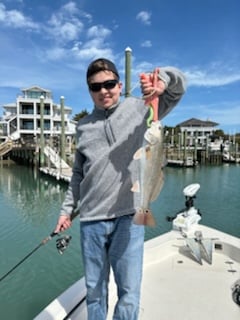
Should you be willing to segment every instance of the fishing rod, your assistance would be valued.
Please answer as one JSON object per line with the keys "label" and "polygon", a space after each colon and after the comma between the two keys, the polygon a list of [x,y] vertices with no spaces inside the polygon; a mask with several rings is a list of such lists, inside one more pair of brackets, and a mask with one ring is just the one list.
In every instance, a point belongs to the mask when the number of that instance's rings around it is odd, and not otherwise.
{"label": "fishing rod", "polygon": [[[0,278],[0,282],[4,279],[10,274],[26,260],[35,252],[41,247],[43,246],[54,237],[57,235],[59,235],[59,233],[52,232],[50,235],[45,238],[29,253],[14,266],[5,274]],[[57,239],[56,241],[56,245],[57,249],[60,254],[64,254],[63,253],[69,244],[72,237],[67,235]],[[79,211],[75,210],[71,215],[71,222],[79,213]]]}

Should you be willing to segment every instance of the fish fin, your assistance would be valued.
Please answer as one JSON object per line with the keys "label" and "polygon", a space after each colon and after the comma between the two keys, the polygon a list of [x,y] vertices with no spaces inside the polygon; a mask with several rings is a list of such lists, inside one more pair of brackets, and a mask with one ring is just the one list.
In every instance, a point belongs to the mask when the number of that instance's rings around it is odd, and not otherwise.
{"label": "fish fin", "polygon": [[149,226],[150,227],[154,227],[156,226],[156,222],[154,217],[151,211],[152,210],[147,210],[147,212],[145,214],[145,225]]}
{"label": "fish fin", "polygon": [[150,145],[146,145],[145,150],[146,160],[149,160],[150,161],[152,157],[152,151],[150,147]]}
{"label": "fish fin", "polygon": [[145,225],[145,214],[141,211],[143,210],[138,210],[140,211],[136,212],[133,218],[133,220],[134,224],[141,225]]}
{"label": "fish fin", "polygon": [[133,158],[134,160],[138,160],[142,158],[144,155],[144,148],[142,147],[140,148],[134,153]]}
{"label": "fish fin", "polygon": [[133,222],[138,225],[143,225],[147,226],[152,227],[156,226],[156,222],[154,217],[151,211],[152,210],[146,210],[144,213],[142,209],[138,211],[137,211],[134,216],[133,218]]}
{"label": "fish fin", "polygon": [[152,155],[152,151],[149,144],[148,144],[144,147],[139,148],[134,154],[133,157],[134,160],[138,160],[144,157],[146,157],[147,160],[151,159]]}
{"label": "fish fin", "polygon": [[132,186],[131,191],[134,192],[138,192],[139,194],[140,190],[140,184],[138,180],[137,181],[136,180]]}

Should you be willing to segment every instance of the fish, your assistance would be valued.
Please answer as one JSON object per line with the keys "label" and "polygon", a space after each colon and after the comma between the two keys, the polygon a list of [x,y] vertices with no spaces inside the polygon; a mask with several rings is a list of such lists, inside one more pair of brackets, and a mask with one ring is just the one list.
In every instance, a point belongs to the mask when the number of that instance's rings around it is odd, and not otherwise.
{"label": "fish", "polygon": [[[137,210],[133,218],[133,223],[140,225],[144,225],[152,227],[156,225],[155,219],[150,209],[150,203],[156,200],[162,189],[164,182],[163,168],[165,164],[165,159],[163,149],[163,127],[161,123],[158,119],[158,111],[159,97],[153,92],[145,98],[145,104],[151,108],[152,121],[150,125],[147,120],[148,127],[144,134],[143,146],[134,153],[133,159],[140,161],[140,167],[139,180],[135,181],[131,189],[132,192],[140,192],[140,206]],[[159,69],[157,67],[151,75],[142,74],[141,77],[144,78],[149,77],[148,79],[152,81],[153,87],[157,85]]]}
{"label": "fish", "polygon": [[163,168],[165,163],[163,149],[163,129],[160,121],[153,121],[150,126],[145,132],[143,146],[134,153],[133,159],[140,162],[140,169],[139,180],[135,181],[131,189],[132,192],[140,192],[140,206],[134,215],[133,220],[134,224],[143,225],[154,227],[156,224],[155,219],[151,211],[150,207],[150,203],[156,200],[161,191],[164,183],[164,179]]}

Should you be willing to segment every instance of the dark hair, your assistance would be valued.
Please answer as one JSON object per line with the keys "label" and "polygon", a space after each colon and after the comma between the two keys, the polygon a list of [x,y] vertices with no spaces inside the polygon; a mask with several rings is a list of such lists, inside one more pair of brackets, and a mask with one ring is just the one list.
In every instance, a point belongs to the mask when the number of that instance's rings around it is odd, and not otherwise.
{"label": "dark hair", "polygon": [[114,63],[109,60],[104,58],[102,58],[92,61],[88,67],[86,77],[88,83],[89,78],[96,73],[102,71],[111,71],[116,75],[118,80],[119,80],[119,76],[118,71]]}

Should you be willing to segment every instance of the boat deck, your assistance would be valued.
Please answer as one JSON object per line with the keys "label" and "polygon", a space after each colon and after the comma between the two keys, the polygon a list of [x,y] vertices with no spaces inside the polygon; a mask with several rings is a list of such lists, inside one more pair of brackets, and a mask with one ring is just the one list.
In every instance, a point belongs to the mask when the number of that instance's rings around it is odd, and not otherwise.
{"label": "boat deck", "polygon": [[[146,242],[145,247],[144,267],[139,320],[240,320],[240,306],[233,301],[232,294],[232,288],[235,282],[240,279],[240,239],[204,226],[197,225],[197,230],[202,231],[204,239],[213,239],[212,265],[209,263],[203,253],[200,263],[195,259],[185,240],[179,232],[172,231]],[[84,280],[81,279],[71,287],[43,311],[35,320],[86,320],[87,316],[85,300],[85,293]],[[109,296],[109,309],[108,320],[111,320],[116,300],[116,288],[113,280],[110,281]],[[73,307],[78,303],[79,307]],[[82,301],[81,305],[78,301]],[[66,315],[70,312],[71,315]]]}
{"label": "boat deck", "polygon": [[[189,320],[213,320],[240,319],[240,306],[233,302],[232,295],[232,287],[235,281],[240,278],[240,241],[236,243],[236,247],[228,244],[224,244],[224,235],[215,230],[208,236],[216,238],[221,238],[221,241],[216,240],[212,242],[219,249],[213,249],[213,254],[212,265],[202,258],[202,265],[195,260],[185,242],[186,241],[172,232],[162,237],[151,240],[146,243],[144,270],[139,320],[166,320],[170,319]],[[208,237],[207,229],[202,231],[205,237]],[[111,319],[112,305],[110,311],[109,320]]]}

